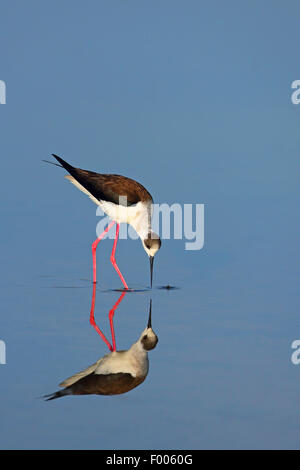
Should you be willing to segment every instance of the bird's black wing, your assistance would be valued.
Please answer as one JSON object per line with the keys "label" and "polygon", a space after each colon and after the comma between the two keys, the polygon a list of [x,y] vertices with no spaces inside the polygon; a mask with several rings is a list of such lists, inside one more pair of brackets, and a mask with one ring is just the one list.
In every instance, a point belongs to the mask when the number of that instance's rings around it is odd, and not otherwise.
{"label": "bird's black wing", "polygon": [[91,394],[112,395],[125,393],[129,391],[139,385],[146,377],[140,378],[133,377],[130,373],[94,374],[96,373],[92,373],[87,376],[82,378],[70,387],[72,394],[78,395]]}
{"label": "bird's black wing", "polygon": [[130,206],[142,201],[149,199],[152,200],[150,193],[139,183],[131,179],[124,176],[111,174],[99,174],[94,172],[73,167],[61,158],[53,154],[53,155],[57,160],[70,174],[79,184],[95,198],[100,201],[105,201],[126,206]]}
{"label": "bird's black wing", "polygon": [[146,376],[140,377],[134,377],[129,373],[98,374],[92,373],[82,378],[73,384],[61,390],[45,396],[44,397],[47,401],[70,395],[86,395],[90,394],[107,395],[114,395],[126,393],[136,387],[144,381]]}

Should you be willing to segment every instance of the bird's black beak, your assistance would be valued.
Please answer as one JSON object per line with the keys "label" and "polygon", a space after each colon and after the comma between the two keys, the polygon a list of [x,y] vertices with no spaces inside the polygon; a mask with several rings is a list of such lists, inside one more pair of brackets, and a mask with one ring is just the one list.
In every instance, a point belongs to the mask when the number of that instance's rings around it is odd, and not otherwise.
{"label": "bird's black beak", "polygon": [[153,256],[149,256],[150,266],[150,274],[151,284],[151,288],[152,288],[153,272],[153,266],[154,258]]}
{"label": "bird's black beak", "polygon": [[151,314],[152,310],[152,298],[150,301],[149,316],[148,321],[147,328],[152,328]]}

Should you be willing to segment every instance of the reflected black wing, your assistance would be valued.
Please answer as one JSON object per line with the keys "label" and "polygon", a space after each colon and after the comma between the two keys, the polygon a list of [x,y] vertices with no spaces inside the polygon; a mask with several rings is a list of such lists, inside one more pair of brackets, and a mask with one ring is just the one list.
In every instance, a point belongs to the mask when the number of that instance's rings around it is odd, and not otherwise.
{"label": "reflected black wing", "polygon": [[137,386],[144,381],[145,377],[134,377],[129,373],[98,374],[93,373],[81,379],[70,387],[72,394],[78,395],[91,394],[112,395],[125,393],[129,391]]}
{"label": "reflected black wing", "polygon": [[82,378],[72,385],[61,390],[45,396],[44,397],[47,401],[70,395],[86,395],[90,394],[107,395],[115,395],[125,393],[136,387],[145,380],[146,376],[140,377],[133,377],[130,373],[99,374],[92,373]]}

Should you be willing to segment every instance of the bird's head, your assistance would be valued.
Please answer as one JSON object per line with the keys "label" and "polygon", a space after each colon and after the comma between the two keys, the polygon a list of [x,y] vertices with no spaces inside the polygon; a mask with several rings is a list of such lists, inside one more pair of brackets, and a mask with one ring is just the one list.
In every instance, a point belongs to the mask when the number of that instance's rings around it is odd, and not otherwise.
{"label": "bird's head", "polygon": [[152,288],[153,268],[154,257],[156,253],[157,253],[161,246],[161,240],[155,232],[151,231],[147,234],[147,238],[142,239],[143,246],[145,250],[149,257],[150,265],[151,286]]}
{"label": "bird's head", "polygon": [[150,305],[148,323],[146,328],[142,333],[139,340],[144,350],[148,351],[154,349],[156,346],[158,342],[158,338],[152,328],[151,316],[152,304],[152,300],[150,300]]}
{"label": "bird's head", "polygon": [[157,252],[160,248],[161,246],[161,242],[160,238],[155,232],[151,231],[147,234],[147,237],[142,240],[143,246],[145,250],[149,257],[154,257]]}

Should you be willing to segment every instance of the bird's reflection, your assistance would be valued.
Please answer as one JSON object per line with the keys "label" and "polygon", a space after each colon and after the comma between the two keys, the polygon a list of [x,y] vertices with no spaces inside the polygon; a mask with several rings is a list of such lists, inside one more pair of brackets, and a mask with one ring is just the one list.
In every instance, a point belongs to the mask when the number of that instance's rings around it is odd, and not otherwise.
{"label": "bird's reflection", "polygon": [[127,292],[128,291],[123,291],[121,295],[117,301],[109,312],[109,319],[111,332],[112,342],[112,346],[111,344],[107,339],[96,323],[95,320],[94,315],[96,295],[96,285],[97,284],[93,283],[93,290],[91,307],[90,316],[90,322],[91,324],[104,342],[106,344],[110,351],[116,351],[116,345],[115,334],[114,330],[113,319],[115,312],[115,311],[119,305],[121,303]]}
{"label": "bird's reflection", "polygon": [[94,318],[95,296],[95,287],[94,285],[90,321],[105,343],[111,352],[106,355],[84,370],[75,374],[61,383],[60,386],[65,388],[52,394],[44,396],[47,400],[51,400],[69,395],[84,395],[88,394],[109,395],[123,394],[131,390],[141,384],[147,376],[149,368],[148,352],[156,347],[158,338],[152,328],[151,312],[152,308],[152,301],[150,300],[149,314],[147,325],[136,342],[127,350],[117,351],[113,323],[113,317],[116,309],[126,294],[124,291],[109,313],[109,318],[112,336],[112,346],[96,324]]}

